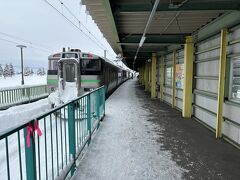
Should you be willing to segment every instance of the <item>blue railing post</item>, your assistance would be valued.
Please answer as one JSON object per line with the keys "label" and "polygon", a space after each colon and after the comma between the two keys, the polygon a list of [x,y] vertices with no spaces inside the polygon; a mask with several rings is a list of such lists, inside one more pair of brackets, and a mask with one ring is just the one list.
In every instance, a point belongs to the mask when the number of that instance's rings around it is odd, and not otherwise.
{"label": "blue railing post", "polygon": [[69,150],[71,157],[74,162],[74,163],[71,169],[71,177],[74,174],[76,166],[75,159],[76,152],[75,147],[76,147],[75,140],[75,106],[73,102],[68,105],[68,124],[69,140]]}
{"label": "blue railing post", "polygon": [[[30,146],[28,147],[26,142],[25,144],[25,155],[26,171],[26,179],[29,180],[35,180],[36,178],[36,165],[35,148],[35,144],[33,135],[30,135]],[[25,142],[29,141],[27,139],[27,137],[29,132],[28,131],[27,127],[24,128],[24,132]],[[31,126],[34,127],[34,122],[31,122]]]}
{"label": "blue railing post", "polygon": [[91,94],[87,95],[87,127],[89,135],[88,144],[89,145],[91,141],[91,108],[90,99],[90,95]]}

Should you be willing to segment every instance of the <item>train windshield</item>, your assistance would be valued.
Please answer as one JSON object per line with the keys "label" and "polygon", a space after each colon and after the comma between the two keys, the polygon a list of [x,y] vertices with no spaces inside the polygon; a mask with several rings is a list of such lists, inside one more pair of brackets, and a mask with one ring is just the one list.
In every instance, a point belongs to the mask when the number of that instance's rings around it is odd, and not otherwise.
{"label": "train windshield", "polygon": [[101,60],[99,59],[81,59],[81,74],[87,74],[85,75],[92,74],[99,74],[101,70]]}

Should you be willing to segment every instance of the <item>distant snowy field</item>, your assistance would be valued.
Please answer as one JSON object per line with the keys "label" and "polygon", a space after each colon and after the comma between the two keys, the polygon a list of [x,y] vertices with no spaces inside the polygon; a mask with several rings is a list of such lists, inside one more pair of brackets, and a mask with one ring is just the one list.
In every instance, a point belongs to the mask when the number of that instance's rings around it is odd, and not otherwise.
{"label": "distant snowy field", "polygon": [[[4,88],[17,86],[21,86],[21,75],[15,75],[12,77],[5,77],[7,78],[0,77],[0,88]],[[39,85],[46,84],[47,82],[47,78],[46,74],[45,76],[31,75],[33,76],[24,76],[24,84],[27,85]]]}

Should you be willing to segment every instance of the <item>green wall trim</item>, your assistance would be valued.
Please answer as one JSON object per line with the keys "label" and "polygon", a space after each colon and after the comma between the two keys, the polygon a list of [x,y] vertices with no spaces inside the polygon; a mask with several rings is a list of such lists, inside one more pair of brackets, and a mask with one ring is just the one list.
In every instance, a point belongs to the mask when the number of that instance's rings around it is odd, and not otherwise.
{"label": "green wall trim", "polygon": [[210,37],[218,33],[220,33],[221,29],[226,28],[230,28],[238,24],[239,24],[240,15],[240,11],[232,11],[234,12],[227,13],[223,15],[211,22],[209,24],[202,28],[200,30],[193,34],[195,42],[196,41],[201,41]]}

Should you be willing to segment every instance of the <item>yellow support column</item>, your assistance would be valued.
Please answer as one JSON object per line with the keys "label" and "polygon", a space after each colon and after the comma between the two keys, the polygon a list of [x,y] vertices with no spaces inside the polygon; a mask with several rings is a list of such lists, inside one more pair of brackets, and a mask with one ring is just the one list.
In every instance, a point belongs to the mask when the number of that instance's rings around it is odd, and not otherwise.
{"label": "yellow support column", "polygon": [[142,84],[144,87],[145,79],[145,70],[143,65],[142,67]]}
{"label": "yellow support column", "polygon": [[175,107],[175,103],[176,99],[175,100],[176,96],[175,92],[176,88],[176,51],[174,51],[173,54],[173,63],[172,78],[172,107],[174,108]]}
{"label": "yellow support column", "polygon": [[157,57],[156,53],[152,53],[152,66],[151,70],[152,68],[151,73],[151,98],[156,98],[156,67]]}
{"label": "yellow support column", "polygon": [[149,87],[149,66],[147,60],[145,63],[145,91],[148,91]]}
{"label": "yellow support column", "polygon": [[223,115],[224,97],[225,76],[226,68],[226,64],[227,38],[227,33],[228,35],[227,29],[222,29],[221,32],[221,36],[220,53],[219,71],[218,92],[218,99],[217,112],[217,116],[216,133],[216,138],[221,138],[222,136],[222,127]]}
{"label": "yellow support column", "polygon": [[151,63],[152,62],[148,63],[148,68],[149,74],[148,78],[149,76],[148,88],[148,92],[151,93],[151,88],[152,76],[151,75],[152,71],[151,67]]}
{"label": "yellow support column", "polygon": [[194,46],[192,38],[192,36],[187,36],[186,38],[186,42],[184,46],[184,79],[183,98],[183,107],[182,116],[186,118],[191,118],[192,112],[192,90],[193,72],[193,61],[194,55],[193,57],[194,51]]}
{"label": "yellow support column", "polygon": [[165,69],[164,65],[165,66],[164,60],[165,62],[164,55],[162,55],[161,60],[161,75],[160,90],[160,100],[163,101],[164,101],[164,93],[163,95],[164,87],[164,83]]}

